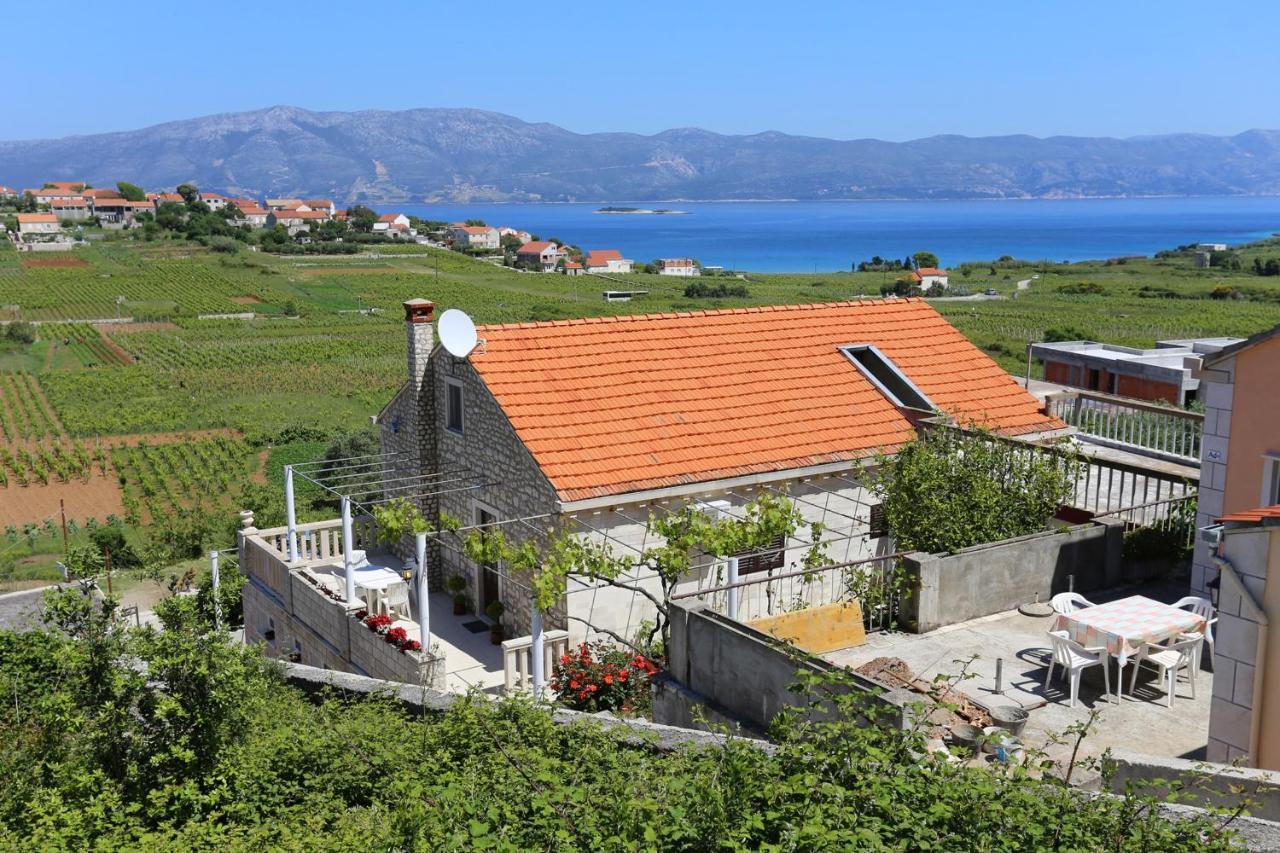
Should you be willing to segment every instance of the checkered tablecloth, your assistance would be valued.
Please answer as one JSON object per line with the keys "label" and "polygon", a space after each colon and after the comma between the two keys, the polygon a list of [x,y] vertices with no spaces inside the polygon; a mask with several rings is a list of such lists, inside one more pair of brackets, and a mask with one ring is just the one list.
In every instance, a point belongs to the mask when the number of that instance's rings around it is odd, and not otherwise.
{"label": "checkered tablecloth", "polygon": [[1185,632],[1205,630],[1205,620],[1192,612],[1176,608],[1142,596],[1133,596],[1076,611],[1067,615],[1057,615],[1052,630],[1066,630],[1072,640],[1087,648],[1105,647],[1110,654],[1118,658],[1122,667],[1145,643],[1159,643]]}

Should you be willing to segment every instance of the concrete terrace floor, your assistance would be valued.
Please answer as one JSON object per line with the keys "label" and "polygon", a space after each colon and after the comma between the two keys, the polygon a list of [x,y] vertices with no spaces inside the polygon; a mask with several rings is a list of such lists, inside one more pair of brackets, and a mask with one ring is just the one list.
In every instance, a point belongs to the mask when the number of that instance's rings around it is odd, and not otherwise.
{"label": "concrete terrace floor", "polygon": [[[1068,686],[1057,670],[1046,692],[1044,685],[1050,651],[1046,634],[1054,619],[1025,616],[1013,610],[949,626],[921,635],[886,633],[872,634],[864,645],[828,653],[824,657],[834,663],[855,668],[877,657],[897,657],[905,661],[920,679],[930,680],[938,675],[956,676],[968,658],[974,658],[966,670],[974,676],[958,683],[958,689],[989,706],[1015,703],[1030,712],[1023,739],[1027,746],[1044,749],[1050,757],[1064,763],[1070,758],[1071,744],[1053,744],[1050,737],[1087,718],[1091,708],[1101,709],[1101,717],[1081,747],[1081,756],[1098,756],[1109,748],[1121,748],[1167,757],[1202,758],[1206,744],[1212,684],[1206,649],[1205,665],[1196,682],[1196,699],[1190,698],[1190,684],[1180,676],[1172,708],[1167,707],[1155,670],[1143,667],[1132,695],[1127,688],[1134,667],[1125,667],[1124,697],[1118,705],[1114,700],[1117,664],[1110,662],[1112,696],[1103,697],[1103,676],[1100,666],[1083,671],[1076,708],[1068,707]],[[1138,594],[1169,603],[1185,595],[1185,586],[1146,585],[1086,595],[1094,604]],[[1003,696],[995,693],[996,659],[1003,659]]]}
{"label": "concrete terrace floor", "polygon": [[[474,686],[491,693],[500,692],[504,683],[502,647],[491,643],[488,628],[479,633],[473,633],[462,625],[478,620],[487,624],[488,620],[473,614],[457,616],[453,614],[451,595],[444,592],[430,592],[429,597],[429,628],[432,644],[438,643],[446,661],[446,689],[450,692],[466,692]],[[411,595],[411,610],[416,622],[417,616],[417,604]]]}

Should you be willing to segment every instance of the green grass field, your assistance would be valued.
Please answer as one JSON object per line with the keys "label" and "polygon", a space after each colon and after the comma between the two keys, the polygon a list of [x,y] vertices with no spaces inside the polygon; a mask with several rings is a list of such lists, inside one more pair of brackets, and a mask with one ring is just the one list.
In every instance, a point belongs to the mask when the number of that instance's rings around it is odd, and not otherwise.
{"label": "green grass field", "polygon": [[[276,257],[246,252],[227,256],[184,244],[110,241],[72,254],[85,265],[69,268],[25,267],[6,253],[0,280],[0,305],[19,306],[16,317],[61,323],[43,326],[36,345],[0,350],[0,370],[34,372],[67,432],[75,437],[232,426],[257,440],[299,425],[331,434],[362,426],[402,380],[404,347],[399,304],[410,297],[430,297],[441,308],[462,307],[480,323],[785,303],[823,302],[878,295],[892,272],[748,275],[746,298],[690,299],[684,296],[685,279],[639,274],[620,277],[622,281],[515,272],[456,254],[416,246],[406,257]],[[1190,256],[1111,263],[1094,262],[1011,268],[971,265],[953,271],[952,283],[977,294],[994,287],[998,299],[936,301],[939,310],[1010,370],[1023,372],[1025,345],[1052,329],[1074,329],[1093,338],[1130,345],[1151,345],[1156,339],[1228,334],[1247,335],[1280,322],[1279,279],[1255,276],[1248,270],[1253,254],[1280,254],[1280,244],[1245,250],[1243,271],[1195,270]],[[105,327],[107,336],[137,363],[124,363],[82,322],[119,314],[153,324],[142,329]],[[1252,300],[1211,300],[1209,293],[1224,285],[1256,291]],[[603,289],[649,290],[632,302],[604,303]],[[199,319],[200,314],[246,312],[260,315],[254,320]],[[1087,295],[1060,292],[1084,282],[1101,292]],[[1039,275],[1024,291],[1016,282]]]}

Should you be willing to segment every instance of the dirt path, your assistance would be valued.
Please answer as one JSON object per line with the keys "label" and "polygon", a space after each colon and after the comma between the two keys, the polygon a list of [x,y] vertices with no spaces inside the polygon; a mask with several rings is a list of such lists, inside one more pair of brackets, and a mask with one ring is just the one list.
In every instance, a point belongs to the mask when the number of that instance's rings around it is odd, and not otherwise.
{"label": "dirt path", "polygon": [[94,327],[98,332],[105,346],[119,361],[122,365],[131,365],[137,363],[130,353],[108,336],[107,326],[99,325]]}
{"label": "dirt path", "polygon": [[55,410],[50,403],[45,395],[43,388],[37,376],[35,384],[35,391],[32,396],[36,405],[43,408],[53,428],[55,437],[66,437],[67,433]]}
{"label": "dirt path", "polygon": [[65,483],[52,480],[48,485],[33,483],[24,487],[13,482],[6,488],[0,490],[0,527],[42,522],[46,517],[60,522],[61,508],[64,502],[68,519],[74,519],[81,524],[91,516],[101,521],[111,514],[122,516],[124,512],[121,495],[114,473],[110,471],[106,476],[95,470],[87,482],[76,477]]}

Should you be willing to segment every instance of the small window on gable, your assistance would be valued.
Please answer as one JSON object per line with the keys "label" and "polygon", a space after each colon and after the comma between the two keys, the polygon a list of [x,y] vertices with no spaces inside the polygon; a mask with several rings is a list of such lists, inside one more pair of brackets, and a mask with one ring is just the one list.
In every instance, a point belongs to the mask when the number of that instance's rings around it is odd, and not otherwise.
{"label": "small window on gable", "polygon": [[446,402],[445,425],[448,430],[462,434],[464,428],[463,405],[463,387],[459,382],[446,381]]}
{"label": "small window on gable", "polygon": [[871,344],[857,344],[839,348],[869,381],[896,406],[933,412],[937,408],[894,362]]}

